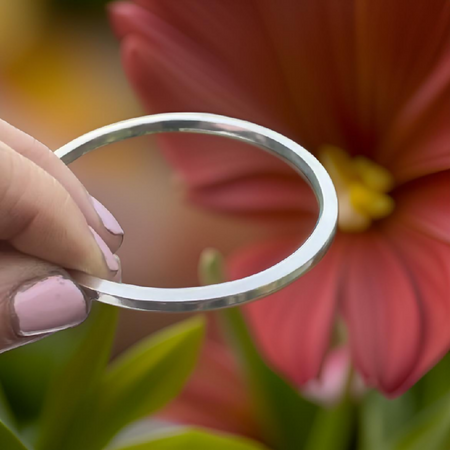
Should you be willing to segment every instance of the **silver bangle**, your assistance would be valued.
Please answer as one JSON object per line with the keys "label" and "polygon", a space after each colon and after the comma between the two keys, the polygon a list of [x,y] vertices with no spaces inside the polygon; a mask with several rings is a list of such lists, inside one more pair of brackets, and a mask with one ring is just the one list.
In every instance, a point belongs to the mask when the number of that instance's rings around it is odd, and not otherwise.
{"label": "silver bangle", "polygon": [[98,301],[130,309],[152,311],[177,312],[208,310],[238,305],[270,295],[292,282],[314,266],[326,252],[334,236],[337,221],[338,207],[336,193],[331,179],[321,164],[307,151],[295,142],[276,132],[258,125],[245,121],[217,115],[202,113],[167,113],[136,118],[109,125],[86,134],[76,139],[57,150],[56,154],[65,164],[69,164],[85,154],[100,147],[119,141],[148,134],[172,132],[184,132],[217,135],[252,144],[279,157],[295,168],[312,187],[320,208],[318,220],[313,231],[307,240],[293,253],[284,260],[261,272],[242,279],[209,286],[181,288],[163,288],[145,287],[113,282],[80,273],[75,275],[77,282],[90,291]]}

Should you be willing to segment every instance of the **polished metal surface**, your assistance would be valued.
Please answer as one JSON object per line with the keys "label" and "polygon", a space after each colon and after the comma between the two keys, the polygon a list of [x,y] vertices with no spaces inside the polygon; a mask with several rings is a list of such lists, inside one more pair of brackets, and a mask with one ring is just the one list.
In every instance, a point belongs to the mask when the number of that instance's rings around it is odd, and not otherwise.
{"label": "polished metal surface", "polygon": [[118,283],[100,279],[84,274],[77,274],[76,279],[82,286],[92,291],[98,301],[127,308],[139,310],[175,312],[216,309],[241,304],[264,297],[277,291],[295,280],[315,265],[327,250],[334,236],[338,211],[337,197],[330,177],[316,158],[295,142],[276,132],[249,122],[227,117],[203,113],[166,113],[132,119],[103,127],[78,138],[59,149],[56,153],[65,163],[69,164],[85,154],[100,147],[119,141],[148,134],[174,132],[209,134],[221,136],[252,144],[281,158],[295,168],[310,184],[317,198],[320,209],[318,220],[312,234],[295,252],[282,261],[266,270],[245,278],[220,284],[200,287],[176,288],[152,288]]}

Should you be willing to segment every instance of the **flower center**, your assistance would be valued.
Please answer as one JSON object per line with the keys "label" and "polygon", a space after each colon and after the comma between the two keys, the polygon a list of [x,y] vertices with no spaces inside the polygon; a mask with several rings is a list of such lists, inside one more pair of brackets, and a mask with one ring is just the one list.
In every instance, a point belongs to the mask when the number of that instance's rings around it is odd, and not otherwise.
{"label": "flower center", "polygon": [[387,193],[394,187],[394,179],[390,172],[383,167],[363,156],[352,157],[342,149],[331,145],[325,145],[320,148],[319,158],[331,177],[337,192],[339,207],[339,213],[338,226],[341,231],[348,232],[360,232],[368,229],[374,220],[381,219],[391,214],[395,206],[394,200]]}

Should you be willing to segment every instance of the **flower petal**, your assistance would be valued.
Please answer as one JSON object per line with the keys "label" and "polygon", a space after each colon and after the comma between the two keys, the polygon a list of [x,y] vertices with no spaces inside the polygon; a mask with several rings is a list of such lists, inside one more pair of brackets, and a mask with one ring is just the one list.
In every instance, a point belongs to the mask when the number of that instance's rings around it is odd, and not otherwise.
{"label": "flower petal", "polygon": [[[350,349],[346,345],[332,349],[325,358],[322,370],[319,378],[311,380],[301,389],[304,396],[322,405],[332,406],[338,403],[342,398],[345,393],[352,365]],[[354,372],[352,376],[351,387],[351,395],[356,398],[360,398],[366,389],[361,378],[358,373]]]}
{"label": "flower petal", "polygon": [[264,26],[260,20],[257,9],[252,1],[240,1],[216,0],[210,1],[186,0],[182,2],[170,0],[164,2],[156,1],[141,0],[136,2],[177,30],[187,39],[194,43],[225,69],[236,77],[244,87],[246,91],[254,94],[256,98],[264,99],[278,113],[283,115],[283,122],[289,123],[295,128],[297,122],[292,116],[296,114],[290,99],[291,93],[287,89],[279,72],[277,61],[278,56],[272,47]]}
{"label": "flower petal", "polygon": [[198,364],[192,376],[180,395],[161,412],[160,417],[177,423],[196,425],[253,437],[257,437],[257,427],[253,420],[253,415],[250,408],[250,401],[244,385],[241,379],[235,362],[225,345],[209,340],[205,344]]}
{"label": "flower petal", "polygon": [[380,137],[389,131],[393,120],[409,98],[414,95],[425,79],[432,73],[439,58],[444,52],[450,23],[450,9],[447,0],[432,0],[425,2],[411,2],[407,0],[400,0],[393,2],[386,0],[379,1],[355,1],[357,64],[360,98],[366,104],[361,107],[361,113],[377,132]]}
{"label": "flower petal", "polygon": [[[300,385],[317,376],[328,345],[336,307],[337,289],[340,273],[339,259],[342,243],[336,242],[319,265],[289,286],[265,299],[249,304],[245,309],[257,340],[268,360],[294,383]],[[231,278],[240,278],[260,271],[278,262],[292,252],[298,245],[298,239],[286,238],[251,247],[238,253],[228,261]]]}
{"label": "flower petal", "polygon": [[[176,1],[136,0],[139,5],[118,3],[112,7],[112,20],[119,35],[124,37],[123,53],[127,74],[151,111],[200,110],[239,117],[265,125],[286,134],[314,151],[322,144],[334,144],[356,154],[371,156],[390,167],[401,181],[448,167],[448,128],[445,124],[448,113],[448,62],[445,58],[450,27],[450,5],[447,0],[420,2],[382,0],[378,1],[338,2],[327,0],[294,2],[290,0],[196,0]],[[247,157],[218,144],[193,140],[192,145],[188,145],[184,142],[172,140],[167,147],[170,158],[191,185],[202,186],[250,174],[283,172],[278,165],[270,166],[271,159],[254,153]],[[132,36],[143,38],[139,46]],[[217,156],[210,156],[212,146]]]}
{"label": "flower petal", "polygon": [[[242,80],[246,89],[261,99],[271,99],[265,103],[286,126],[288,135],[312,151],[325,142],[345,147],[356,141],[353,112],[355,77],[353,50],[354,33],[349,24],[353,17],[353,7],[350,2],[338,5],[330,1],[311,2],[234,0],[208,0],[166,1],[138,0],[139,4],[179,30],[187,37],[219,59],[224,65],[222,72],[226,71]],[[284,132],[276,123],[269,122],[265,125]],[[274,104],[282,106],[274,109]],[[329,73],[337,74],[330,78]]]}
{"label": "flower petal", "polygon": [[305,212],[318,216],[318,205],[310,187],[299,177],[279,177],[261,176],[259,177],[247,177],[225,183],[192,190],[187,192],[187,198],[199,205],[212,209],[217,209],[222,211],[246,214],[262,213],[273,214],[279,213],[283,214]]}
{"label": "flower petal", "polygon": [[[409,281],[414,289],[414,295],[418,303],[423,325],[422,330],[420,351],[415,360],[415,364],[405,380],[391,394],[396,395],[400,394],[409,388],[450,350],[450,329],[449,325],[450,309],[450,245],[434,239],[417,231],[399,224],[397,227],[390,227],[389,233],[392,246],[396,248],[409,275]],[[402,320],[406,322],[406,314]]]}
{"label": "flower petal", "polygon": [[446,0],[431,0],[425,3],[402,0],[395,2],[384,0],[376,2],[336,2],[332,0],[322,0],[301,2],[264,0],[188,0],[181,3],[175,0],[138,0],[138,2],[227,63],[230,70],[241,75],[246,74],[259,82],[267,69],[283,82],[282,97],[291,99],[297,123],[298,134],[310,149],[324,143],[343,145],[352,152],[365,153],[373,151],[380,137],[390,130],[393,119],[426,78],[434,71],[441,56],[446,53],[446,44],[450,27],[450,6]]}
{"label": "flower petal", "polygon": [[[279,94],[276,78],[270,75],[270,67],[259,74],[258,79],[264,79],[264,90],[256,83],[250,84],[247,76],[234,72],[219,58],[153,14],[136,5],[118,3],[111,12],[117,33],[123,37],[122,50],[125,69],[130,80],[149,110],[153,112],[184,111],[202,111],[243,118],[272,128],[289,135],[290,116],[285,110],[289,107]],[[159,139],[169,159],[190,186],[202,186],[222,182],[249,174],[294,174],[293,169],[275,157],[248,145],[214,137],[191,135],[171,135]]]}
{"label": "flower petal", "polygon": [[446,171],[440,173],[421,178],[408,183],[395,191],[394,196],[397,205],[395,212],[389,220],[393,222],[400,222],[425,233],[434,238],[450,243],[450,171]]}
{"label": "flower petal", "polygon": [[[356,365],[368,383],[387,393],[395,393],[410,375],[420,354],[423,334],[423,321],[420,301],[417,297],[414,281],[401,258],[382,232],[375,230],[352,238],[351,250],[346,259],[348,267],[343,292],[343,306],[350,333],[350,341]],[[400,241],[404,236],[399,235],[395,238]]]}
{"label": "flower petal", "polygon": [[[387,135],[385,142],[379,149],[379,161],[390,169],[399,183],[432,173],[450,169],[450,128],[448,124],[450,115],[450,47],[423,84],[400,111],[391,128],[391,133]],[[450,30],[450,20],[447,28]]]}

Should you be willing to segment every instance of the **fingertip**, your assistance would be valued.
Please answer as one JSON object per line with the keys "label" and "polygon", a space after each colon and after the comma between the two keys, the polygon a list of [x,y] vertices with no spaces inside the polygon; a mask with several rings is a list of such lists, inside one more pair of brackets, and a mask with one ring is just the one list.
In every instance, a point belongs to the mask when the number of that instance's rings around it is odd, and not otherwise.
{"label": "fingertip", "polygon": [[[92,234],[97,245],[97,247],[100,252],[102,260],[102,267],[107,269],[107,273],[104,274],[110,279],[115,277],[119,271],[120,267],[118,260],[105,242],[95,230],[91,227],[89,227]],[[95,275],[97,273],[91,273]]]}
{"label": "fingertip", "polygon": [[84,321],[88,314],[88,304],[82,290],[71,280],[60,275],[56,275],[22,285],[14,294],[11,302],[13,318],[13,326],[16,333],[19,337],[37,336],[51,333],[75,326]]}
{"label": "fingertip", "polygon": [[117,220],[107,208],[99,201],[95,198],[91,196],[92,201],[95,209],[101,220],[105,228],[113,235],[123,237],[124,232],[122,228]]}
{"label": "fingertip", "polygon": [[95,197],[89,196],[95,211],[103,227],[107,233],[102,233],[103,240],[107,243],[110,248],[112,252],[116,252],[122,244],[124,236],[124,232],[122,228],[117,220],[109,210],[99,201]]}

